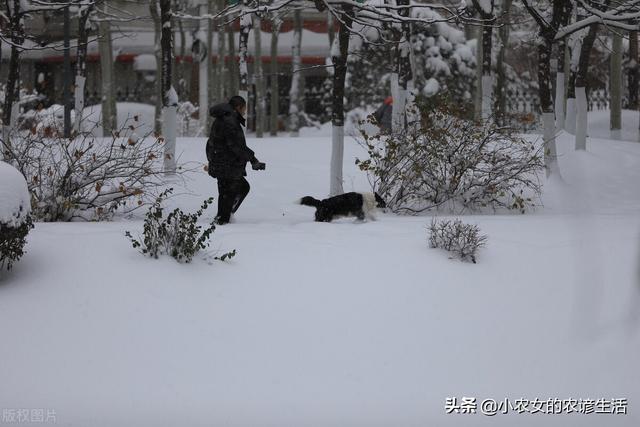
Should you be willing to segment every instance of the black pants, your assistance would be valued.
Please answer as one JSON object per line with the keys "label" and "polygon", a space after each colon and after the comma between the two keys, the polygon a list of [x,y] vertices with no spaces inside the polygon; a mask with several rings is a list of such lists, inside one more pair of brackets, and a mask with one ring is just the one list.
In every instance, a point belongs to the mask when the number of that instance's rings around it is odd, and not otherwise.
{"label": "black pants", "polygon": [[235,213],[251,189],[248,181],[243,177],[234,179],[218,179],[218,188],[219,196],[217,217],[221,220],[227,222],[229,221],[231,213]]}

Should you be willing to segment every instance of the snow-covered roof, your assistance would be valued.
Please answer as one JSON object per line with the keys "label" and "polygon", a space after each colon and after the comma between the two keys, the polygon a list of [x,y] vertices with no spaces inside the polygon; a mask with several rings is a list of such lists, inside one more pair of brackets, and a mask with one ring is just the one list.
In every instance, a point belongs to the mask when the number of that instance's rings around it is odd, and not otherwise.
{"label": "snow-covered roof", "polygon": [[[153,31],[122,32],[112,32],[114,56],[131,54],[129,55],[154,54],[155,36]],[[324,57],[329,55],[329,39],[327,34],[310,31],[305,29],[302,33],[302,46],[301,51],[303,57]],[[62,57],[61,49],[46,48],[48,49],[29,50],[32,46],[31,42],[25,41],[26,50],[22,54],[22,59],[39,59],[55,57]],[[278,41],[278,56],[291,56],[293,39],[293,31],[285,33],[280,33]],[[270,54],[271,38],[271,32],[261,31],[261,48],[263,57]],[[89,42],[88,51],[89,56],[99,54],[97,38],[93,37]],[[193,37],[190,33],[185,33],[185,55],[190,56]],[[253,31],[249,36],[248,45],[249,55],[252,56],[255,49],[255,41]],[[178,31],[174,37],[174,46],[178,51],[182,43],[181,36]],[[211,50],[214,56],[218,54],[218,37],[214,32],[214,42]],[[2,43],[2,56],[7,58],[10,54],[10,46]],[[77,41],[71,40],[71,52],[72,58],[76,54],[74,46]],[[238,43],[238,33],[234,32],[234,36],[237,49]]]}
{"label": "snow-covered roof", "polygon": [[30,201],[30,197],[26,181],[22,174],[10,164],[0,161],[0,225],[14,227],[20,226],[24,221],[31,210]]}
{"label": "snow-covered roof", "polygon": [[152,54],[140,54],[135,57],[133,65],[134,70],[139,71],[156,71],[157,67],[157,63],[156,56]]}

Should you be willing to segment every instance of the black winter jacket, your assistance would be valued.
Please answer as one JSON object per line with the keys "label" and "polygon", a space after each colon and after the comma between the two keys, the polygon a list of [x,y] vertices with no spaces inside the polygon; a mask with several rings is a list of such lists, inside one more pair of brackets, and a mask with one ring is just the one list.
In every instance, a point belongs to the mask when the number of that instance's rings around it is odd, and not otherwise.
{"label": "black winter jacket", "polygon": [[246,176],[246,162],[253,163],[257,161],[254,153],[247,145],[242,127],[246,120],[227,103],[221,103],[210,108],[210,115],[215,118],[207,144],[206,149],[207,158],[209,163],[209,175],[215,178],[224,179],[235,179]]}

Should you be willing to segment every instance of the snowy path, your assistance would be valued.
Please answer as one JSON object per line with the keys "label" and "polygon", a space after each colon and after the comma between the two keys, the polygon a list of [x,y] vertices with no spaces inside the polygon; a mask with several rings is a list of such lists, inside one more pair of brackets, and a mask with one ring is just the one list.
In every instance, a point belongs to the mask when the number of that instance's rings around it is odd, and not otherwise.
{"label": "snowy path", "polygon": [[[426,247],[426,218],[382,215],[377,222],[318,224],[311,221],[313,210],[290,203],[304,194],[324,196],[327,187],[329,144],[324,138],[250,140],[260,159],[267,162],[267,173],[250,173],[253,190],[234,223],[216,230],[212,248],[239,250],[232,262],[208,264],[199,258],[191,265],[145,259],[132,249],[122,233],[141,230],[140,220],[84,224],[38,224],[30,236],[29,254],[0,285],[0,408],[54,408],[59,426],[423,426],[432,425],[633,426],[640,421],[636,405],[640,398],[638,292],[640,146],[595,141],[592,154],[561,157],[568,184],[549,187],[548,207],[530,215],[487,215],[466,217],[490,237],[476,265],[449,260],[445,253]],[[489,398],[628,398],[630,415],[444,415],[446,397]],[[171,202],[192,210],[214,189],[214,181],[203,174],[188,184],[197,197],[181,196]],[[351,161],[360,149],[348,143],[345,176],[347,189],[366,190],[365,180]],[[202,140],[179,140],[187,159],[199,159],[204,152]],[[597,169],[591,157],[609,158],[604,167]],[[625,179],[607,180],[612,170]],[[571,180],[586,177],[588,187]]]}

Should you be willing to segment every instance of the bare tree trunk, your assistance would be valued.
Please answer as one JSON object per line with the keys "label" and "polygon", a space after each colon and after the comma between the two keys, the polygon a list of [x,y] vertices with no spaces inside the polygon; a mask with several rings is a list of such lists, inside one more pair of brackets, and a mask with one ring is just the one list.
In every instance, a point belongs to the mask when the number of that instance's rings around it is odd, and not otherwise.
{"label": "bare tree trunk", "polygon": [[[576,94],[575,90],[576,72],[577,71],[573,69],[573,65],[569,69],[569,76],[567,88],[567,98],[565,120],[564,129],[569,133],[575,135],[576,131]],[[570,56],[578,54],[572,50],[570,52]],[[574,62],[571,59],[570,62]]]}
{"label": "bare tree trunk", "polygon": [[[185,63],[186,55],[186,32],[185,32],[182,20],[178,19],[177,21],[178,27],[178,32],[180,35],[180,40],[179,49],[176,56],[174,51],[173,61],[174,71],[172,74],[172,85],[180,89],[179,77],[185,75],[185,70],[190,68],[193,76],[193,69],[196,65],[194,60],[191,64]],[[193,87],[195,79],[191,79],[191,91],[192,96],[194,91]]]}
{"label": "bare tree trunk", "polygon": [[[218,84],[219,77],[217,65],[214,67],[213,61],[214,57],[213,53],[214,39],[214,31],[218,24],[216,20],[211,20],[208,27],[207,44],[209,48],[208,63],[209,74],[208,78],[209,82],[209,104],[211,104],[219,99],[217,96]],[[208,0],[208,11],[209,15],[215,15],[217,8],[216,0]],[[205,132],[209,131],[205,128]],[[208,114],[207,110],[206,114]]]}
{"label": "bare tree trunk", "polygon": [[614,30],[611,56],[610,61],[610,122],[611,138],[619,141],[622,137],[622,63],[623,50],[622,41],[622,36],[618,30]]}
{"label": "bare tree trunk", "polygon": [[555,114],[555,126],[558,131],[564,129],[565,115],[565,104],[564,100],[565,94],[565,80],[564,67],[565,45],[565,40],[561,39],[558,43],[558,47],[557,49],[558,53],[556,79],[554,106]]}
{"label": "bare tree trunk", "polygon": [[342,6],[341,15],[341,23],[338,35],[338,50],[331,53],[334,67],[333,94],[332,127],[332,149],[330,171],[330,195],[337,195],[343,193],[343,169],[344,147],[344,94],[350,33],[352,22],[353,7],[346,4]]}
{"label": "bare tree trunk", "polygon": [[[397,75],[397,88],[395,96],[393,100],[392,119],[392,124],[394,131],[400,131],[406,128],[407,122],[406,118],[408,95],[409,97],[409,88],[412,84],[413,75],[411,64],[411,45],[410,47],[411,34],[410,23],[405,22],[401,24],[401,31],[395,53],[395,67]],[[409,0],[396,0],[397,6],[409,6]],[[404,17],[408,17],[409,10],[405,8],[399,10],[398,14]]]}
{"label": "bare tree trunk", "polygon": [[[229,75],[228,68],[228,64],[226,60],[226,30],[225,26],[218,22],[218,60],[216,66],[217,74],[218,78],[216,82],[216,95],[215,97],[217,102],[221,102],[225,97],[225,84],[228,84]],[[218,6],[220,10],[224,9],[226,3],[225,0],[219,0]]]}
{"label": "bare tree trunk", "polygon": [[550,56],[552,47],[552,43],[550,39],[543,39],[538,46],[538,75],[540,106],[543,120],[543,140],[545,145],[544,156],[547,176],[559,174],[559,169],[557,161],[557,153],[555,135],[555,117],[552,96]]}
{"label": "bare tree trunk", "polygon": [[[204,52],[199,59],[199,117],[200,125],[203,134],[207,133],[209,121],[209,78],[211,62],[211,46],[209,42],[211,32],[210,29],[210,23],[208,19],[200,20],[201,27],[198,36]],[[201,16],[207,14],[209,10],[209,5],[203,2],[200,6],[200,12]]]}
{"label": "bare tree trunk", "polygon": [[154,25],[154,53],[156,57],[156,69],[155,92],[154,132],[158,135],[162,132],[162,120],[161,116],[162,110],[162,82],[161,78],[162,74],[162,53],[160,45],[161,33],[161,26],[159,6],[158,0],[150,0],[150,12]]}
{"label": "bare tree trunk", "polygon": [[[639,89],[640,83],[640,75],[639,54],[638,31],[629,31],[629,53],[630,59],[628,79],[629,105],[628,109],[636,110],[640,109]],[[639,135],[638,139],[640,140],[640,121],[639,124]]]}
{"label": "bare tree trunk", "polygon": [[164,161],[164,173],[171,174],[175,173],[176,167],[175,151],[176,147],[177,125],[177,105],[178,103],[177,94],[172,84],[173,48],[173,33],[171,19],[172,13],[171,4],[171,0],[160,0],[161,38],[162,64],[162,93],[163,97],[162,132],[164,139],[165,148]]}
{"label": "bare tree trunk", "polygon": [[[323,112],[320,118],[321,122],[325,122],[332,117],[332,96],[333,74],[333,68],[329,67],[325,68],[326,75],[323,80],[322,89],[322,96],[320,101]],[[327,65],[331,64],[331,49],[333,48],[335,41],[335,19],[331,12],[327,12],[329,48],[328,56],[325,60],[325,64]]]}
{"label": "bare tree trunk", "polygon": [[20,59],[21,49],[18,47],[23,44],[25,36],[21,16],[21,7],[20,0],[14,0],[12,10],[9,16],[9,26],[11,37],[11,53],[9,63],[9,68],[5,92],[5,96],[3,112],[3,124],[7,129],[16,124],[12,122],[14,104],[19,101],[19,89]]}
{"label": "bare tree trunk", "polygon": [[12,148],[10,137],[10,132],[18,113],[19,89],[19,78],[20,56],[21,50],[18,46],[22,45],[25,39],[24,28],[21,16],[21,5],[20,0],[14,0],[12,10],[9,6],[9,2],[7,0],[5,13],[9,14],[9,26],[11,37],[11,51],[8,75],[5,91],[5,97],[3,111],[3,132],[2,139],[3,145],[0,157],[6,160],[10,160]]}
{"label": "bare tree trunk", "polygon": [[589,28],[589,30],[582,43],[580,52],[578,68],[576,75],[575,87],[576,97],[576,125],[575,150],[586,150],[587,122],[587,106],[586,89],[588,69],[590,58],[590,54],[595,41],[598,29],[598,24],[592,24]]}
{"label": "bare tree trunk", "polygon": [[[248,49],[248,39],[252,24],[251,16],[249,14],[245,14],[240,18],[239,51],[239,95],[245,99],[248,103],[249,82],[247,61]],[[243,0],[243,5],[246,6],[246,0]]]}
{"label": "bare tree trunk", "polygon": [[492,115],[493,93],[493,79],[491,69],[492,41],[492,24],[484,25],[482,31],[482,54],[483,58],[482,67],[482,78],[481,82],[482,86],[482,117],[483,121],[491,120],[490,119]]}
{"label": "bare tree trunk", "polygon": [[327,12],[327,29],[329,40],[329,46],[332,46],[334,41],[335,35],[335,23],[334,18],[331,12],[329,12],[331,11]]}
{"label": "bare tree trunk", "polygon": [[275,18],[272,22],[271,45],[271,56],[270,71],[271,75],[270,80],[271,91],[270,110],[270,134],[277,137],[278,131],[279,103],[279,82],[277,49],[278,45],[279,33],[282,22],[279,18]]}
{"label": "bare tree trunk", "polygon": [[254,72],[256,88],[256,138],[262,138],[264,133],[266,121],[265,122],[266,101],[264,77],[263,68],[261,43],[262,29],[261,19],[257,16],[254,16],[254,21],[253,25],[254,31],[254,42],[255,46],[254,63]]}
{"label": "bare tree trunk", "polygon": [[474,96],[474,118],[479,121],[482,120],[482,105],[483,95],[482,91],[483,87],[482,83],[483,71],[482,65],[483,59],[483,50],[482,37],[483,31],[481,26],[475,26],[476,44],[476,90]]}
{"label": "bare tree trunk", "polygon": [[[565,119],[566,114],[565,111],[566,90],[565,83],[567,80],[565,73],[565,67],[567,48],[566,38],[563,38],[557,41],[557,50],[558,54],[557,63],[556,83],[555,96],[555,116],[556,130],[560,130],[564,129]],[[562,5],[562,11],[560,14],[560,25],[563,26],[567,25],[571,17],[571,13],[569,11],[572,6]]]}
{"label": "bare tree trunk", "polygon": [[228,66],[229,74],[229,96],[237,95],[239,90],[239,66],[235,44],[235,40],[233,36],[233,30],[230,24],[228,27],[228,50],[229,62]]}
{"label": "bare tree trunk", "polygon": [[86,63],[88,43],[88,29],[89,15],[92,13],[93,5],[89,5],[80,10],[78,26],[78,41],[76,66],[75,89],[75,119],[73,128],[75,133],[80,132],[82,118],[85,102],[85,98],[84,94],[85,90],[86,74]]}
{"label": "bare tree trunk", "polygon": [[[492,59],[492,46],[493,26],[496,20],[494,12],[495,9],[494,0],[490,0],[490,2],[481,4],[478,0],[472,0],[476,9],[483,21],[482,30],[482,77],[480,81],[482,98],[482,120],[486,121],[490,119],[492,115],[493,95]],[[489,6],[489,10],[487,10],[486,6]]]}
{"label": "bare tree trunk", "polygon": [[629,99],[629,104],[628,108],[634,110],[638,109],[638,95],[640,79],[640,76],[638,64],[638,31],[629,31],[629,55],[630,59],[627,79],[628,83]]}
{"label": "bare tree trunk", "polygon": [[301,101],[300,96],[301,64],[301,50],[302,30],[303,22],[300,8],[294,11],[294,31],[292,47],[292,70],[291,85],[289,93],[289,126],[290,136],[295,137],[299,136],[300,120],[300,114],[299,109]]}
{"label": "bare tree trunk", "polygon": [[507,111],[506,110],[506,100],[507,84],[505,56],[509,41],[509,32],[510,26],[512,0],[503,0],[502,6],[501,25],[499,29],[499,42],[496,66],[497,73],[496,80],[496,102],[495,109],[497,122],[502,125],[505,125]]}
{"label": "bare tree trunk", "polygon": [[113,131],[117,129],[117,115],[115,94],[114,73],[114,66],[110,22],[108,21],[100,21],[99,26],[99,43],[100,57],[102,76],[102,114],[103,136],[111,136]]}

